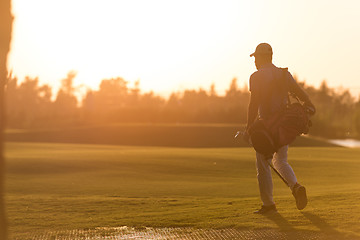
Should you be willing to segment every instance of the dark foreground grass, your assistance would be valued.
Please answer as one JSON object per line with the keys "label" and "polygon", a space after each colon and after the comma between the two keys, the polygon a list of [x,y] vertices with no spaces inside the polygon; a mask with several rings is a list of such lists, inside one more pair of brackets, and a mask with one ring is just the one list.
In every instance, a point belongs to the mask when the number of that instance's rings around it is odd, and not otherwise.
{"label": "dark foreground grass", "polygon": [[290,148],[289,161],[295,170],[300,181],[307,187],[309,198],[309,206],[303,211],[297,210],[289,189],[274,175],[275,188],[274,193],[279,212],[269,216],[254,215],[252,211],[260,207],[257,185],[253,150],[249,148],[215,148],[210,149],[147,147],[132,147],[93,145],[24,143],[8,143],[6,147],[7,169],[7,208],[11,237],[21,239],[48,231],[127,226],[138,227],[176,227],[253,229],[274,228],[283,231],[319,231],[342,238],[347,237],[354,238],[359,237],[360,227],[360,205],[359,160],[360,150],[340,148]]}

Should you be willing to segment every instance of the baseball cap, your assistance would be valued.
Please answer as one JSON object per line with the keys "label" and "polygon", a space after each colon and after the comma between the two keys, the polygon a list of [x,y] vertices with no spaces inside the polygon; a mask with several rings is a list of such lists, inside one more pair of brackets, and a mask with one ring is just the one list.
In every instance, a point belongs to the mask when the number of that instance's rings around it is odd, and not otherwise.
{"label": "baseball cap", "polygon": [[260,43],[256,48],[255,52],[250,55],[250,57],[258,55],[271,55],[273,54],[271,46],[267,43]]}

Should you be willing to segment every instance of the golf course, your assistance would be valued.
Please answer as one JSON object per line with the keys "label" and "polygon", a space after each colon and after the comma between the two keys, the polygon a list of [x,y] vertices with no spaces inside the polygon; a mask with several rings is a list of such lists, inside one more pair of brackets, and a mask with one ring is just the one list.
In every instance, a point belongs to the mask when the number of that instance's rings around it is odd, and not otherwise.
{"label": "golf course", "polygon": [[277,204],[278,212],[271,215],[257,215],[252,212],[261,206],[256,179],[255,158],[254,149],[247,147],[221,147],[202,148],[158,146],[132,146],[108,144],[97,144],[33,142],[7,141],[6,146],[6,201],[10,239],[38,239],[46,233],[53,239],[62,239],[58,235],[51,237],[51,232],[118,228],[126,226],[141,230],[148,226],[152,228],[203,229],[232,229],[256,231],[272,230],[288,233],[319,233],[331,239],[360,239],[360,202],[359,163],[360,149],[353,149],[338,147],[307,147],[297,146],[289,148],[289,161],[295,171],[300,182],[306,187],[309,200],[308,206],[302,212],[296,209],[295,202],[288,187],[273,173],[274,197]]}

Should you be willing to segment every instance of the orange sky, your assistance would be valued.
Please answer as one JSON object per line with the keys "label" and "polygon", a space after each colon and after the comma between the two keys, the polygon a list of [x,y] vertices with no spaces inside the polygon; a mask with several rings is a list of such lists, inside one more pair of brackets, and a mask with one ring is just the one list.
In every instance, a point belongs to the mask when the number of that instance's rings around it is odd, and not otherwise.
{"label": "orange sky", "polygon": [[355,94],[360,93],[360,72],[356,70],[359,64],[360,46],[360,1],[353,0],[335,1],[279,1],[244,1],[240,0],[212,1],[167,1],[127,0],[83,1],[13,0],[13,12],[15,16],[14,32],[9,67],[21,81],[26,75],[39,76],[41,83],[48,83],[56,87],[71,69],[78,72],[75,85],[84,84],[93,88],[97,87],[101,79],[120,76],[129,81],[129,86],[139,79],[142,91],[152,90],[165,95],[173,91],[202,87],[208,89],[214,82],[218,93],[223,93],[228,87],[233,77],[238,78],[240,87],[247,84],[250,74],[256,70],[252,59],[249,55],[259,42],[269,42],[274,48],[274,64],[280,67],[289,67],[290,72],[312,85],[318,86],[322,80],[326,79],[330,86],[352,88]]}

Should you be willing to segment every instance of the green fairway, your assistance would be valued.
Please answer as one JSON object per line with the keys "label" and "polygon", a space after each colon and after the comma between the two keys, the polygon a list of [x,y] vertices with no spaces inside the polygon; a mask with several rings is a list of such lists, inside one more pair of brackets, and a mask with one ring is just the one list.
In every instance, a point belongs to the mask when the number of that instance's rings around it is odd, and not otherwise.
{"label": "green fairway", "polygon": [[300,182],[307,187],[309,202],[308,207],[302,211],[298,211],[290,191],[274,173],[274,196],[280,213],[272,216],[259,216],[251,213],[261,206],[257,187],[254,150],[247,148],[188,148],[142,147],[95,145],[35,143],[7,143],[6,148],[7,170],[6,179],[7,189],[6,198],[11,237],[23,238],[51,230],[94,229],[96,227],[111,227],[128,226],[218,228],[238,228],[251,229],[274,228],[286,231],[318,231],[352,237],[360,236],[360,190],[359,163],[360,149],[332,148],[290,148],[289,161],[295,171]]}

